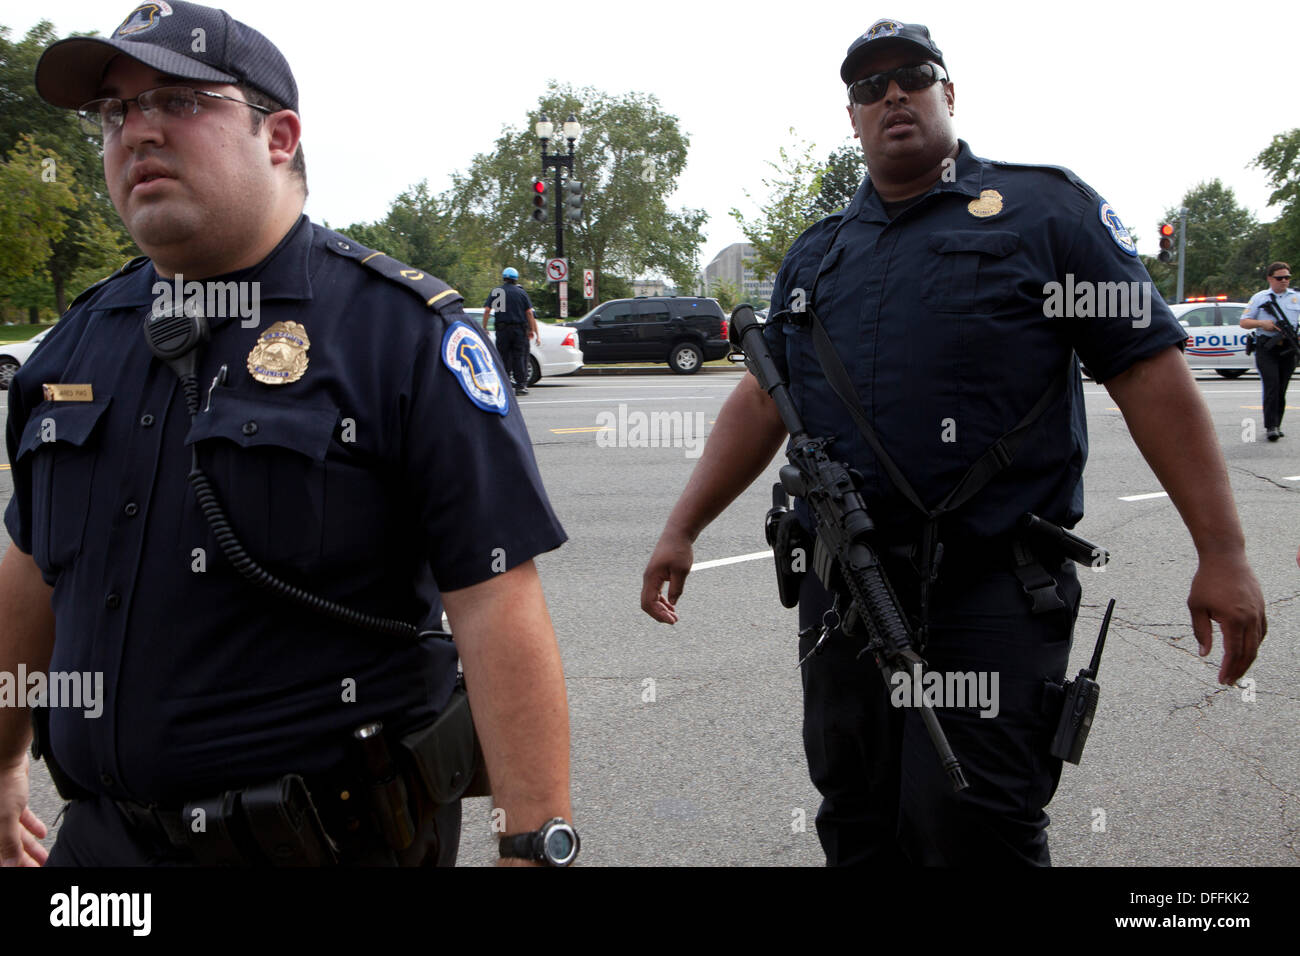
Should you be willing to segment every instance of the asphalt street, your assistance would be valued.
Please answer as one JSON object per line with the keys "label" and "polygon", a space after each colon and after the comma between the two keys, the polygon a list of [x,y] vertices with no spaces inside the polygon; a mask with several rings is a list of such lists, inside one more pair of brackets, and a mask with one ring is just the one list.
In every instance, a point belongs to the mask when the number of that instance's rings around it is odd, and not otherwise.
{"label": "asphalt street", "polygon": [[[658,625],[639,610],[640,574],[666,517],[691,472],[699,446],[741,372],[709,369],[688,378],[663,370],[641,375],[543,379],[521,403],[543,477],[570,541],[537,560],[565,664],[572,728],[574,812],[585,865],[819,865],[824,861],[813,824],[819,797],[807,778],[800,736],[800,683],[796,666],[795,613],[780,606],[761,528],[779,460],[699,539],[677,626]],[[1295,560],[1300,541],[1300,404],[1292,393],[1293,436],[1273,445],[1263,440],[1258,377],[1226,381],[1212,374],[1197,375],[1225,454],[1251,561],[1268,600],[1269,635],[1243,687],[1218,686],[1219,636],[1209,658],[1198,657],[1185,602],[1196,563],[1187,532],[1129,437],[1120,414],[1102,387],[1085,382],[1091,449],[1086,475],[1087,516],[1077,530],[1113,552],[1104,571],[1080,570],[1085,591],[1069,673],[1086,665],[1107,599],[1118,601],[1100,677],[1101,701],[1081,767],[1067,765],[1049,810],[1052,856],[1056,865],[1296,865],[1300,808],[1300,748],[1295,747],[1300,718],[1300,573]],[[496,855],[486,799],[467,802],[460,865],[487,865]],[[49,823],[61,805],[41,767],[33,772],[32,806]],[[670,422],[676,440],[656,448],[650,427]],[[8,468],[0,470],[0,505],[12,494]]]}

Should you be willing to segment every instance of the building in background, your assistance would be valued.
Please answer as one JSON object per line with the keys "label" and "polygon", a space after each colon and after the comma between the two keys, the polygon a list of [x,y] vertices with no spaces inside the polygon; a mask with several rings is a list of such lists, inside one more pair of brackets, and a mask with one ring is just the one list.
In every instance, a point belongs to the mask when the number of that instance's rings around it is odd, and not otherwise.
{"label": "building in background", "polygon": [[663,296],[675,294],[669,288],[666,282],[661,279],[636,279],[631,282],[632,297],[647,296]]}
{"label": "building in background", "polygon": [[770,301],[774,279],[772,275],[761,275],[755,272],[749,261],[756,253],[750,243],[733,243],[721,251],[705,269],[702,275],[703,295],[714,296],[713,284],[724,281],[738,291],[740,301],[765,304]]}

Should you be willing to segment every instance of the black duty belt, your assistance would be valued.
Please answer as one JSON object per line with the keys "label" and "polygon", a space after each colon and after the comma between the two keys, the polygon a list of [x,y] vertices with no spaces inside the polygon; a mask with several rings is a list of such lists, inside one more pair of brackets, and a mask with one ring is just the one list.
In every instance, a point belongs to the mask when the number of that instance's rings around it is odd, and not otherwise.
{"label": "black duty belt", "polygon": [[[132,829],[151,838],[160,845],[170,845],[176,849],[194,852],[201,862],[250,864],[262,861],[272,863],[253,836],[241,808],[242,798],[256,790],[264,790],[272,784],[227,791],[211,800],[190,802],[183,807],[163,807],[120,800],[112,801]],[[303,784],[326,832],[337,845],[343,848],[384,839],[370,818],[363,781],[354,774],[326,774],[305,777],[290,776]],[[206,847],[229,845],[217,859],[205,858],[196,838],[196,830],[201,828],[204,833],[220,834],[223,840],[206,839],[201,842]]]}

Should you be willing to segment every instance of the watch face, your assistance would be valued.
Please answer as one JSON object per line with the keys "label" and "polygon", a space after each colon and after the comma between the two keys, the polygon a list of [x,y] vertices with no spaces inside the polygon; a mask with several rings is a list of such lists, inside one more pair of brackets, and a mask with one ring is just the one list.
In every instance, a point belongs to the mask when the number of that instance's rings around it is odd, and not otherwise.
{"label": "watch face", "polygon": [[574,842],[573,835],[565,828],[556,827],[546,836],[545,847],[545,854],[553,862],[562,864],[569,860],[574,851]]}

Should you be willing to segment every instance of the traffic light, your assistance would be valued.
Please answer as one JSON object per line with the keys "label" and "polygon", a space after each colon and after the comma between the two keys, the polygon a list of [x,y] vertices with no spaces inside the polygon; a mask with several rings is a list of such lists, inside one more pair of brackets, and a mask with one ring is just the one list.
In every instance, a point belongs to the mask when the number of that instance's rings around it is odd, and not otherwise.
{"label": "traffic light", "polygon": [[534,208],[531,215],[533,220],[539,222],[544,223],[548,221],[547,205],[546,200],[546,183],[542,180],[534,180],[532,188],[533,190],[533,204]]}
{"label": "traffic light", "polygon": [[1162,262],[1171,262],[1174,256],[1173,247],[1173,242],[1174,226],[1168,223],[1160,224],[1159,231],[1159,248],[1158,259]]}
{"label": "traffic light", "polygon": [[568,180],[564,185],[564,214],[566,220],[576,222],[581,220],[583,200],[583,183]]}

